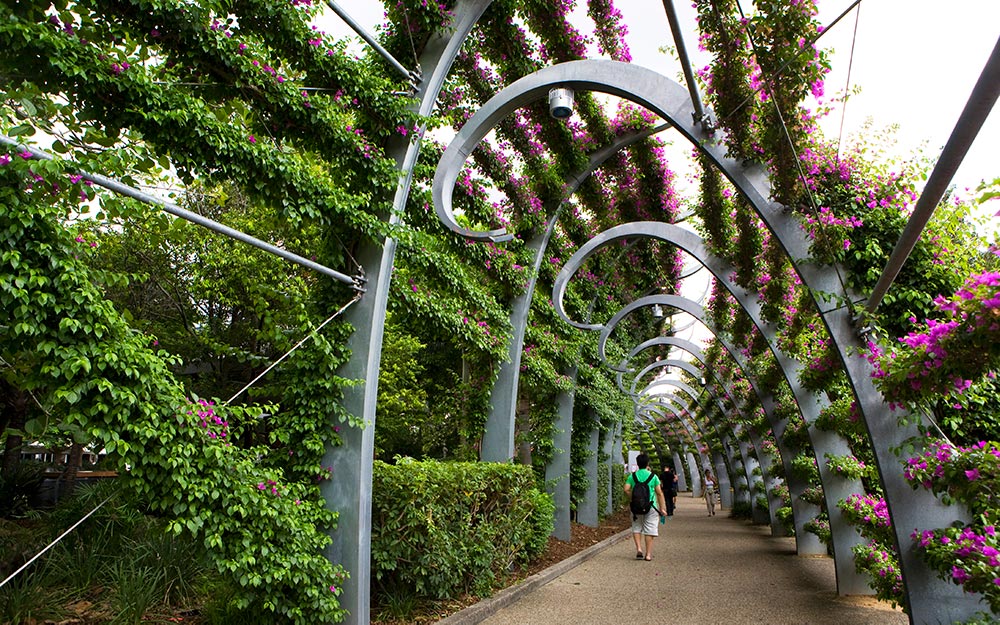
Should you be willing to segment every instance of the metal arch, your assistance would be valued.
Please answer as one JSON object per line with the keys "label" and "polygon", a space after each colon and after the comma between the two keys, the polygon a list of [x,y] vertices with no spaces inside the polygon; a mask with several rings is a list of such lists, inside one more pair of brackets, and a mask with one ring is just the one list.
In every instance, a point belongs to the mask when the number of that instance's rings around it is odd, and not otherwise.
{"label": "metal arch", "polygon": [[[500,242],[510,240],[512,236],[505,227],[486,231],[468,229],[457,223],[454,213],[452,199],[455,184],[465,162],[482,139],[503,119],[516,110],[532,102],[544,98],[551,86],[592,88],[597,91],[604,91],[594,83],[582,83],[578,86],[574,80],[565,81],[569,76],[566,67],[590,61],[575,61],[548,67],[520,79],[506,87],[485,103],[460,130],[445,151],[438,163],[432,187],[432,196],[436,213],[443,224],[455,233],[473,240]],[[649,135],[664,131],[667,126],[660,126],[649,130]],[[617,66],[633,67],[627,63],[609,62]]]}
{"label": "metal arch", "polygon": [[[648,385],[641,391],[640,395],[650,397],[662,397],[662,395],[657,396],[652,394],[652,389],[657,386],[672,386],[679,389],[691,397],[692,402],[696,404],[700,404],[700,393],[689,385],[683,382],[676,380],[656,380]],[[721,442],[723,438],[723,431],[729,429],[726,424],[720,424],[709,418],[707,426],[714,430],[715,437]],[[715,400],[716,404],[723,413],[725,413],[725,409],[718,397],[713,393],[705,389],[706,394]],[[704,439],[709,440],[711,432],[707,432],[707,428],[701,433]],[[693,369],[697,370],[688,363],[682,363]],[[698,424],[697,420],[692,418],[692,422]],[[638,379],[638,377],[633,382],[633,388]],[[655,366],[661,363],[654,363]]]}
{"label": "metal arch", "polygon": [[[741,477],[745,480],[749,491],[758,480],[764,488],[765,494],[769,502],[767,519],[771,525],[773,533],[777,534],[780,526],[774,513],[778,501],[774,493],[774,487],[779,479],[770,475],[770,461],[765,456],[765,462],[751,461],[745,444],[739,441],[738,433],[741,428],[739,424],[731,431],[740,443],[737,447],[740,453],[739,461],[743,471],[742,477],[735,472],[736,464],[730,445],[733,439],[726,435],[719,434],[717,424],[709,419],[710,424],[717,429],[716,433],[726,455],[726,459],[719,453],[720,462],[713,463],[699,451],[704,466],[715,466],[719,482],[724,478],[727,490],[732,484],[734,478]],[[761,450],[761,439],[751,427],[746,432],[756,450]],[[750,468],[755,462],[761,470],[761,476],[755,476]],[[675,396],[671,396],[675,404],[682,406],[684,410],[690,411],[690,404],[684,405],[680,404]],[[725,409],[718,397],[711,393],[723,414]],[[694,389],[685,390],[690,394]],[[696,404],[698,398],[693,398]],[[697,420],[691,420],[697,424]],[[775,505],[770,504],[773,500]]]}
{"label": "metal arch", "polygon": [[668,359],[657,361],[647,366],[636,374],[633,380],[630,388],[631,394],[636,394],[636,387],[639,383],[642,377],[654,370],[659,368],[670,367],[676,367],[701,378],[703,371],[699,369],[689,362],[680,360]]}
{"label": "metal arch", "polygon": [[[708,448],[706,438],[694,420],[686,418],[677,413],[673,413],[677,419],[689,433],[695,446],[696,451],[701,461],[701,468],[709,464],[708,460],[705,455],[701,450],[702,447]],[[688,404],[682,402],[680,398],[666,398],[675,406],[680,407],[683,412],[690,412],[690,408]],[[662,409],[668,409],[671,407],[659,403],[649,405],[648,410],[652,410],[657,412],[666,417],[665,413],[661,412]],[[698,435],[694,434],[697,430]]]}
{"label": "metal arch", "polygon": [[[870,592],[867,584],[854,568],[850,548],[861,540],[857,533],[842,517],[836,502],[855,492],[862,492],[859,480],[848,481],[828,470],[824,460],[824,453],[843,455],[850,452],[846,443],[833,433],[810,428],[809,432],[820,469],[820,475],[831,521],[831,531],[834,535],[834,549],[839,593],[844,594],[866,594]],[[812,535],[802,531],[803,517],[811,511],[797,497],[806,488],[790,469],[791,458],[781,439],[783,425],[776,420],[773,413],[774,400],[760,388],[752,375],[746,375],[771,424],[788,481],[797,532],[797,542],[805,553],[820,550],[819,545],[805,542],[814,540]],[[667,305],[683,311],[699,319],[710,330],[745,373],[752,371],[740,352],[720,333],[714,330],[702,306],[679,296],[663,296],[671,298]],[[807,410],[810,404],[799,399],[803,392],[796,378],[799,364],[791,359],[776,356],[779,365],[796,398],[800,410],[809,423]],[[766,332],[760,321],[759,304],[755,299],[734,294],[761,332]],[[720,259],[711,265],[706,264],[719,278],[732,272]],[[767,483],[767,459],[760,463]],[[772,513],[772,529],[781,528]],[[656,345],[655,339],[642,344],[648,346]],[[769,337],[769,344],[773,352],[777,351]],[[813,420],[818,414],[818,408],[812,414]],[[697,246],[691,245],[690,253]],[[754,447],[760,447],[757,440]],[[691,254],[700,259],[699,254]]]}
{"label": "metal arch", "polygon": [[[770,181],[760,165],[745,166],[726,156],[724,141],[711,142],[710,137],[688,120],[694,108],[681,86],[649,69],[612,61],[586,60],[551,66],[516,82],[506,92],[525,103],[539,97],[552,85],[608,93],[642,105],[674,124],[733,184],[767,225],[810,292],[842,362],[870,436],[890,512],[909,604],[917,618],[944,621],[965,620],[978,610],[978,599],[943,581],[925,564],[907,536],[912,528],[938,528],[969,519],[968,511],[958,505],[945,505],[930,492],[913,491],[903,477],[899,459],[893,451],[919,435],[920,417],[901,423],[902,413],[895,419],[884,419],[885,401],[870,379],[871,365],[856,355],[866,349],[855,330],[850,310],[840,302],[861,300],[844,291],[836,272],[811,260],[810,246],[796,218],[784,214],[784,207],[770,200]],[[435,207],[445,224],[456,228],[450,205],[445,208],[439,186],[435,184]],[[552,296],[563,318],[563,289]],[[504,230],[479,233],[480,238],[489,239],[506,234]],[[601,329],[597,326],[566,321],[580,329]],[[563,287],[570,277],[559,273]],[[834,294],[832,298],[822,297],[824,293]]]}
{"label": "metal arch", "polygon": [[[699,456],[703,456],[700,451],[700,446],[703,444],[704,436],[689,420],[677,414],[673,414],[688,434],[691,442],[699,448]],[[645,406],[641,412],[654,412],[667,419],[667,415],[661,409],[670,407],[657,403],[653,403]],[[674,404],[686,410],[686,407],[681,405],[678,401]]]}
{"label": "metal arch", "polygon": [[[692,277],[702,271],[705,268],[699,263],[692,263],[692,267],[690,271],[685,272],[685,269],[682,265],[682,273],[678,277],[678,282],[688,278]],[[678,223],[682,220],[677,219],[674,223]]]}
{"label": "metal arch", "polygon": [[[337,372],[345,378],[364,380],[364,384],[344,389],[343,404],[345,412],[356,416],[365,425],[341,429],[342,445],[326,449],[322,463],[333,468],[333,478],[320,486],[326,505],[339,513],[337,527],[329,533],[332,540],[325,553],[330,560],[341,564],[351,575],[343,582],[340,604],[348,613],[346,625],[366,624],[370,621],[372,476],[374,456],[374,434],[380,363],[385,320],[396,247],[395,239],[387,238],[382,241],[363,241],[356,255],[369,281],[367,294],[347,312],[346,320],[356,329],[348,339],[349,358]],[[493,0],[457,0],[450,29],[432,37],[426,45],[421,60],[421,66],[430,68],[418,88],[416,113],[423,118],[430,115],[452,64],[468,35]],[[390,224],[398,223],[404,213],[421,147],[422,130],[414,140],[396,139],[387,151],[395,158],[400,175],[388,220]]]}
{"label": "metal arch", "polygon": [[[662,424],[655,421],[654,416],[654,411],[651,409],[644,408],[636,411],[634,417],[636,422],[645,423],[650,423],[663,431],[665,439],[668,434],[672,436],[679,446],[687,446],[681,443],[694,442],[689,431],[676,421],[671,422],[666,420],[662,413],[655,413],[660,417],[665,419]],[[685,434],[687,439],[685,442]]]}
{"label": "metal arch", "polygon": [[[690,354],[702,365],[706,365],[706,359],[700,347],[691,341],[677,337],[659,337],[649,340],[639,345],[630,352],[629,359],[634,357],[646,349],[659,345],[665,345],[678,348]],[[734,457],[731,447],[732,439],[723,441],[726,454],[729,458],[729,466],[735,472],[737,459],[742,467],[742,476],[746,483],[748,493],[755,477],[752,473],[750,458],[748,458],[746,444],[737,444],[736,449],[740,457]],[[704,372],[710,383],[705,387],[714,394],[718,401],[727,400],[734,405],[735,410],[743,410],[735,404],[732,391],[721,378],[711,371],[704,368]],[[744,375],[750,382],[756,393],[761,393],[749,371],[744,371]],[[738,436],[743,427],[737,423],[732,429],[738,443],[740,443]],[[720,343],[732,355],[732,348],[719,336]],[[721,387],[722,394],[715,392],[713,387],[718,383]],[[734,359],[738,367],[743,368],[742,364]]]}
{"label": "metal arch", "polygon": [[606,350],[606,345],[611,334],[620,322],[633,311],[645,307],[650,307],[657,304],[664,305],[669,304],[671,298],[677,296],[667,295],[648,295],[640,298],[628,304],[618,311],[600,330],[600,336],[598,344],[598,353],[601,363],[614,371],[620,371],[617,365],[609,365],[607,361]]}
{"label": "metal arch", "polygon": [[[660,459],[662,464],[667,456],[661,448],[658,441],[653,435],[651,431],[650,425],[653,426],[652,430],[659,430],[661,437],[669,449],[671,441],[666,437],[667,432],[660,429],[659,426],[652,417],[652,416],[645,412],[636,412],[634,415],[635,422],[640,425],[649,437],[652,444],[656,451],[657,455]],[[684,446],[682,437],[674,431],[669,432],[674,435],[679,447]]]}

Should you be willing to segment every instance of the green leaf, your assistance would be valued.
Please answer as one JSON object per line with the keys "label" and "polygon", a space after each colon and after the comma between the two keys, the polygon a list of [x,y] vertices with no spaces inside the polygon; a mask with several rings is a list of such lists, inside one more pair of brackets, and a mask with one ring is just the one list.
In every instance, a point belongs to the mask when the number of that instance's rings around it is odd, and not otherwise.
{"label": "green leaf", "polygon": [[45,430],[45,422],[37,418],[26,420],[24,428],[25,433],[32,437],[39,437],[43,435]]}
{"label": "green leaf", "polygon": [[21,136],[31,136],[35,134],[35,128],[28,124],[21,124],[10,129],[7,134],[10,136],[18,137]]}

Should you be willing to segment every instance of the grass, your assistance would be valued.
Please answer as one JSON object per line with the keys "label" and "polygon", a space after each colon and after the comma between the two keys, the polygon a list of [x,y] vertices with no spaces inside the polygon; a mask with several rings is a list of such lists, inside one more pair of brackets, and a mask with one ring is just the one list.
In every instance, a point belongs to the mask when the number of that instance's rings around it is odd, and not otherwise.
{"label": "grass", "polygon": [[6,577],[110,495],[110,501],[0,590],[0,623],[15,625],[27,622],[61,621],[72,616],[91,624],[129,625],[168,622],[178,614],[184,614],[184,623],[258,625],[257,616],[244,614],[234,603],[228,582],[210,567],[200,543],[188,537],[168,534],[161,519],[143,514],[137,502],[128,500],[113,482],[84,487],[53,510],[31,512],[28,517],[14,521],[0,519],[0,580]]}

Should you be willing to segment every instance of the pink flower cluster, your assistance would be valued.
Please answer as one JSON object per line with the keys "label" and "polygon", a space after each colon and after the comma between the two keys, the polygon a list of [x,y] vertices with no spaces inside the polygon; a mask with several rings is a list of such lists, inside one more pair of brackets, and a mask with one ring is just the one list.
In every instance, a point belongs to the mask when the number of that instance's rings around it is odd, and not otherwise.
{"label": "pink flower cluster", "polygon": [[209,438],[223,440],[227,438],[229,433],[229,422],[216,415],[214,411],[214,402],[203,399],[199,399],[194,403],[194,408],[187,411],[187,415],[195,415],[198,419],[198,424],[206,433]]}
{"label": "pink flower cluster", "polygon": [[891,527],[891,521],[887,505],[885,499],[880,497],[876,498],[866,494],[852,494],[845,501],[846,505],[852,510],[859,520],[866,522],[876,527],[887,528]]}
{"label": "pink flower cluster", "polygon": [[917,399],[922,396],[963,393],[971,387],[975,378],[990,374],[994,368],[994,362],[999,354],[993,348],[1000,336],[1000,273],[988,272],[971,276],[962,288],[949,298],[939,296],[933,302],[945,319],[926,319],[924,329],[912,332],[898,340],[906,348],[899,353],[886,356],[874,351],[870,359],[877,364],[873,375],[888,396],[896,401]]}

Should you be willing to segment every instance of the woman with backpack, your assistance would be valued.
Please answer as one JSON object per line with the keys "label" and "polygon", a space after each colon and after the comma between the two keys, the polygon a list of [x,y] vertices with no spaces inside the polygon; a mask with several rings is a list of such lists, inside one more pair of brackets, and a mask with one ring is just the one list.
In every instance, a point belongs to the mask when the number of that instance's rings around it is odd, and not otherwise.
{"label": "woman with backpack", "polygon": [[[636,459],[638,469],[627,477],[624,487],[625,494],[630,500],[630,509],[632,513],[632,534],[636,550],[636,559],[648,561],[652,560],[651,552],[654,538],[658,535],[658,528],[661,516],[665,518],[665,512],[659,506],[667,500],[663,493],[659,477],[648,469],[649,456],[641,452]],[[643,551],[642,539],[646,550]]]}

